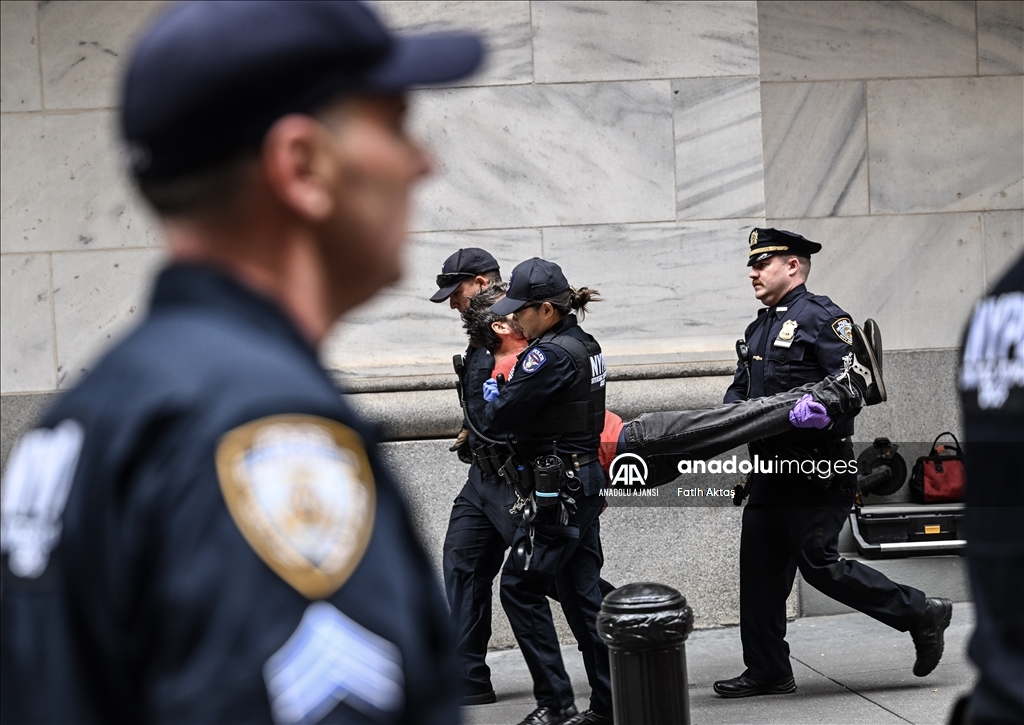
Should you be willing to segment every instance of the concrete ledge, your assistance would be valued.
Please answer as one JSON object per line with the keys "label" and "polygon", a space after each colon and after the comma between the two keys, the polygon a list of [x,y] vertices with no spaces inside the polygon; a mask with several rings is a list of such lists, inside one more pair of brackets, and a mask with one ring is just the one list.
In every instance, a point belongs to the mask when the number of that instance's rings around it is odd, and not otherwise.
{"label": "concrete ledge", "polygon": [[[902,559],[888,559],[870,560],[850,555],[847,560],[857,561],[882,573],[893,581],[920,589],[928,596],[942,596],[956,602],[972,602],[967,576],[966,560],[959,556],[917,557]],[[809,617],[851,613],[856,611],[827,597],[798,577],[797,587],[799,592],[800,616]]]}

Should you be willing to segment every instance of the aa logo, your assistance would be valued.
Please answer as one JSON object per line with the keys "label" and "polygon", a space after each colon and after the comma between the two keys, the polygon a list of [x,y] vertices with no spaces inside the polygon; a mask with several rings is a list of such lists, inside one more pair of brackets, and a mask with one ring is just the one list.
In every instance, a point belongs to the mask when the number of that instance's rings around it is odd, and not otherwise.
{"label": "aa logo", "polygon": [[646,463],[639,455],[631,453],[622,453],[615,457],[610,465],[609,472],[612,486],[647,486],[648,467]]}

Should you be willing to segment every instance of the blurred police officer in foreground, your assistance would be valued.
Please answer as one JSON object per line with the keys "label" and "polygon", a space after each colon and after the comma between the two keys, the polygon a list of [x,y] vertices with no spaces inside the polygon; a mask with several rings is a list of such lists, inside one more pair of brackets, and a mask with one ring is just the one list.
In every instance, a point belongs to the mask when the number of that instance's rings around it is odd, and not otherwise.
{"label": "blurred police officer in foreground", "polygon": [[960,705],[952,723],[1024,723],[1024,478],[1022,474],[1020,445],[1024,438],[1024,255],[975,307],[965,338],[959,384],[965,424],[967,562],[977,624],[967,649],[980,674],[971,697]]}
{"label": "blurred police officer in foreground", "polygon": [[2,713],[4,722],[432,722],[458,722],[457,683],[444,603],[394,482],[380,461],[375,432],[352,412],[317,361],[317,347],[338,317],[399,277],[412,186],[431,169],[426,153],[405,131],[405,87],[463,77],[477,66],[483,49],[472,36],[392,37],[361,3],[211,2],[175,5],[144,35],[129,64],[121,119],[139,188],[162,218],[171,262],[158,278],[147,317],[25,436],[12,456],[3,491]]}
{"label": "blurred police officer in foreground", "polygon": [[[504,465],[504,476],[520,495],[516,508],[522,515],[501,581],[501,600],[532,676],[537,706],[520,725],[600,724],[613,722],[608,651],[596,632],[596,619],[602,599],[600,573],[603,563],[598,518],[605,504],[600,491],[606,481],[597,456],[605,420],[605,367],[600,345],[580,328],[574,311],[585,313],[587,302],[598,299],[595,290],[571,288],[558,265],[537,257],[518,264],[510,277],[506,297],[490,307],[494,315],[513,315],[530,344],[522,353],[503,388],[494,378],[484,384],[484,424],[511,437],[514,454]],[[565,670],[546,595],[553,586],[578,644],[592,689],[590,709],[577,714],[571,682]]]}
{"label": "blurred police officer in foreground", "polygon": [[[498,470],[509,454],[506,445],[489,443],[470,430],[466,420],[455,445],[461,459],[470,463],[467,481],[454,502],[443,547],[443,566],[445,585],[460,659],[463,688],[462,703],[468,705],[496,702],[488,666],[485,661],[491,631],[492,591],[493,580],[500,570],[514,531],[513,519],[508,510],[515,503],[515,495],[498,474]],[[429,299],[436,303],[448,301],[451,308],[465,315],[475,299],[482,295],[493,303],[501,293],[500,265],[488,251],[477,248],[458,249],[446,259],[437,278],[438,291]],[[496,359],[485,346],[472,344],[475,336],[471,330],[471,343],[464,356],[460,392],[467,417],[472,419],[474,427],[481,425],[484,404],[482,386],[493,374]],[[480,431],[485,436],[497,434]]]}
{"label": "blurred police officer in foreground", "polygon": [[[715,692],[726,698],[796,691],[786,637],[786,602],[798,567],[807,582],[829,596],[899,630],[911,632],[917,650],[914,675],[927,676],[938,663],[943,647],[943,632],[950,622],[952,606],[947,599],[927,599],[922,591],[892,582],[873,568],[839,558],[836,543],[855,497],[856,473],[832,473],[836,467],[818,466],[827,475],[794,473],[753,473],[749,483],[749,501],[743,513],[740,558],[740,625],[746,671],[738,677],[713,683]],[[869,319],[863,331],[827,297],[811,294],[805,287],[812,255],[822,246],[797,234],[773,229],[753,229],[749,238],[749,275],[757,299],[765,306],[744,333],[749,355],[741,361],[724,401],[730,402],[774,394],[839,373],[854,349],[855,336],[858,348],[867,352],[873,368],[880,367],[881,345],[877,327]],[[828,428],[795,430],[753,442],[749,449],[763,461],[778,459],[827,463],[852,460],[853,415],[836,418]],[[885,401],[885,390],[881,380],[874,396]]]}

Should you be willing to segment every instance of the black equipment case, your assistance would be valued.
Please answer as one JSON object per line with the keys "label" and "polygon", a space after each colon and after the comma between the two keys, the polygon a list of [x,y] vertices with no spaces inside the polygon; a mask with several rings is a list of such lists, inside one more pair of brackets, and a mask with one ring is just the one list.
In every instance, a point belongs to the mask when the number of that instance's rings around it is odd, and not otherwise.
{"label": "black equipment case", "polygon": [[959,503],[925,505],[911,504],[881,504],[865,506],[856,506],[850,514],[851,529],[860,555],[869,559],[900,558],[916,556],[963,554],[965,543],[963,532],[964,503]]}

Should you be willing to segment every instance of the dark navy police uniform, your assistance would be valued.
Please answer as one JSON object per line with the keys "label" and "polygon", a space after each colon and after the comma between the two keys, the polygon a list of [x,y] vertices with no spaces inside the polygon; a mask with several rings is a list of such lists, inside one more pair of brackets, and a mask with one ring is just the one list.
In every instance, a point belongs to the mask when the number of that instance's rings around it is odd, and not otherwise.
{"label": "dark navy police uniform", "polygon": [[[539,707],[564,708],[573,704],[573,690],[563,664],[547,598],[552,585],[580,648],[592,690],[591,709],[598,714],[612,713],[608,651],[596,632],[596,619],[602,599],[600,573],[603,562],[598,519],[605,502],[600,492],[605,480],[597,455],[604,418],[604,366],[599,344],[579,327],[575,315],[568,315],[521,353],[508,383],[485,409],[484,421],[490,428],[509,433],[515,440],[514,449],[529,461],[550,454],[559,455],[572,475],[568,492],[577,505],[565,525],[559,525],[555,507],[538,513],[530,569],[523,572],[512,555],[505,563],[501,585],[502,603],[534,681],[534,695]],[[520,524],[513,547],[527,535]]]}
{"label": "dark navy police uniform", "polygon": [[319,364],[315,353],[280,307],[217,271],[179,265],[162,272],[146,320],[104,358],[80,385],[62,396],[38,429],[25,437],[11,457],[3,493],[2,697],[3,722],[122,723],[183,722],[457,723],[457,675],[444,602],[395,484],[379,458],[376,432],[357,418]]}
{"label": "dark navy police uniform", "polygon": [[[474,459],[470,466],[467,481],[454,501],[443,549],[443,562],[445,587],[457,637],[457,647],[462,663],[462,677],[466,693],[472,695],[491,692],[490,670],[485,661],[491,630],[492,602],[492,584],[502,567],[505,552],[511,544],[516,525],[510,510],[517,499],[515,494],[489,463]],[[483,384],[491,376],[495,358],[486,350],[470,346],[466,352],[463,391],[468,412],[477,428],[482,426],[485,403],[482,393]],[[471,451],[480,451],[486,444],[470,431],[468,442]],[[484,435],[495,438],[498,434],[485,428]]]}
{"label": "dark navy police uniform", "polygon": [[[855,498],[856,473],[845,473],[828,478],[792,471],[787,472],[753,473],[749,481],[750,498],[743,512],[740,561],[741,576],[740,615],[746,677],[769,684],[792,677],[786,633],[786,602],[798,567],[806,581],[825,594],[904,632],[915,626],[925,610],[925,595],[916,589],[894,583],[872,568],[839,558],[837,541]],[[750,351],[750,373],[741,362],[723,401],[730,402],[780,393],[843,372],[843,358],[851,349],[851,317],[827,297],[811,294],[803,284],[790,291],[776,306],[762,310],[746,330],[745,339]],[[825,430],[797,429],[750,444],[750,453],[763,461],[784,460],[824,462],[855,459],[849,437],[853,432],[852,416]],[[824,465],[816,470],[828,472]]]}
{"label": "dark navy police uniform", "polygon": [[979,678],[970,697],[969,723],[1024,723],[1024,526],[1024,478],[1021,474],[1020,444],[1024,439],[1024,255],[976,306],[965,336],[959,384],[965,423],[967,562],[977,621],[967,652],[979,671]]}

